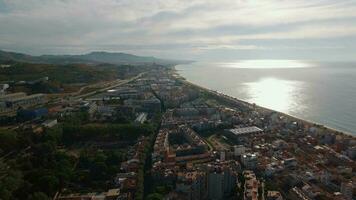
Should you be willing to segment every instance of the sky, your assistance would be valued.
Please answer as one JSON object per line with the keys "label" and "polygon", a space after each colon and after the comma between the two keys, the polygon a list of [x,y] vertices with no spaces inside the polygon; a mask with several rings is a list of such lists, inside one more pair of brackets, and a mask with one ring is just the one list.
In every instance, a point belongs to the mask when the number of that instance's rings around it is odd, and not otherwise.
{"label": "sky", "polygon": [[200,60],[279,59],[330,60],[356,60],[356,0],[0,0],[0,49],[25,53],[33,55],[52,54],[80,54],[97,51],[123,52],[165,58]]}

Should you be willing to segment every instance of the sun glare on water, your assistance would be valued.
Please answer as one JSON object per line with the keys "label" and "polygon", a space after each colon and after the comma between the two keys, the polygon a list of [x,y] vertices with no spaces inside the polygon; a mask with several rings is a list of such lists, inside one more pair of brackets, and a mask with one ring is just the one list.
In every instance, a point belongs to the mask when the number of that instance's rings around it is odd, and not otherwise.
{"label": "sun glare on water", "polygon": [[261,80],[257,82],[245,83],[247,87],[248,99],[249,102],[283,112],[293,112],[296,108],[301,109],[299,103],[299,99],[298,95],[302,86],[302,82],[282,80],[274,78],[267,78]]}
{"label": "sun glare on water", "polygon": [[235,68],[258,69],[274,69],[293,68],[306,68],[311,67],[313,66],[309,63],[305,62],[296,60],[246,60],[242,61],[227,63],[221,63],[220,67]]}

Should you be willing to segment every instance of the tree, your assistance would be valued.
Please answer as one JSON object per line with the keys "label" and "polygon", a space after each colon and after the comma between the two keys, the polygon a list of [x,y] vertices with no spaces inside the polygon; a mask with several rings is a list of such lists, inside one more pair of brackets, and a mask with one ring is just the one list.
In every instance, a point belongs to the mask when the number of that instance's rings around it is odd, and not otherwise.
{"label": "tree", "polygon": [[3,177],[2,178],[0,182],[0,196],[2,200],[7,200],[14,199],[13,194],[14,190],[15,191],[22,185],[23,181],[21,172],[12,170],[9,170],[5,173],[7,174]]}
{"label": "tree", "polygon": [[4,152],[8,152],[12,150],[16,149],[17,145],[18,145],[17,136],[16,132],[8,130],[0,129],[0,147]]}
{"label": "tree", "polygon": [[57,144],[61,142],[63,134],[63,130],[61,125],[57,125],[57,126],[50,128],[45,129],[45,133],[43,135],[42,139],[45,143],[45,141],[49,141],[53,142]]}
{"label": "tree", "polygon": [[124,154],[119,151],[110,151],[108,154],[107,160],[106,161],[107,165],[119,165],[124,159]]}
{"label": "tree", "polygon": [[59,183],[58,179],[54,176],[48,175],[49,176],[44,176],[39,179],[38,182],[39,185],[42,191],[46,192],[46,193],[51,195],[56,194],[54,193],[58,190],[59,184]]}
{"label": "tree", "polygon": [[163,196],[161,194],[157,193],[151,193],[153,194],[149,194],[146,198],[146,200],[162,200],[163,198]]}
{"label": "tree", "polygon": [[28,199],[31,200],[49,200],[50,198],[45,194],[41,192],[36,192],[32,194],[31,194]]}

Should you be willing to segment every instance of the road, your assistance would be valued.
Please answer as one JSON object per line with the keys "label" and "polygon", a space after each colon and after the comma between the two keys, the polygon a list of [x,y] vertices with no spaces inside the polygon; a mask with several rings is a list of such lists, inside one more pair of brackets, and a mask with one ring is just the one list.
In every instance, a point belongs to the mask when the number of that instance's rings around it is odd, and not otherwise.
{"label": "road", "polygon": [[143,73],[141,73],[136,76],[129,79],[121,80],[117,82],[119,83],[114,83],[114,84],[109,86],[95,91],[80,95],[75,96],[74,98],[78,100],[83,98],[88,97],[101,92],[105,92],[106,91],[117,87],[128,83],[132,81],[142,77],[145,73],[144,71]]}
{"label": "road", "polygon": [[128,79],[120,80],[116,80],[109,83],[103,83],[103,85],[111,85],[88,93],[82,94],[80,94],[87,86],[82,87],[79,91],[71,94],[69,96],[58,98],[50,102],[52,104],[56,104],[61,102],[63,98],[70,98],[73,100],[79,100],[96,94],[102,92],[115,88],[128,83],[132,81],[142,77],[146,72],[145,72],[138,74],[138,75]]}

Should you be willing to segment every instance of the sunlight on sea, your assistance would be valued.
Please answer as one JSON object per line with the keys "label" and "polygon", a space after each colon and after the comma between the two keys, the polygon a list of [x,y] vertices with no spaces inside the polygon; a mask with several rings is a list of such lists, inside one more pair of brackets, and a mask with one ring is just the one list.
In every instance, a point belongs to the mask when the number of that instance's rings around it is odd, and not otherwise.
{"label": "sunlight on sea", "polygon": [[247,87],[246,86],[247,96],[247,101],[266,107],[283,112],[287,112],[287,113],[295,111],[296,109],[300,110],[301,108],[300,104],[298,104],[299,100],[298,95],[303,85],[303,82],[295,81],[289,81],[273,78],[265,78],[256,82],[252,82],[244,83]]}
{"label": "sunlight on sea", "polygon": [[207,62],[196,62],[189,64],[177,66],[178,72],[189,81],[202,86],[240,99],[258,105],[282,112],[305,119],[317,122],[356,135],[356,123],[355,125],[356,113],[355,105],[356,99],[356,62],[326,62],[295,60],[239,60],[241,61]]}
{"label": "sunlight on sea", "polygon": [[304,68],[313,67],[313,65],[309,63],[296,60],[243,60],[241,61],[229,63],[222,63],[219,65],[220,67],[237,68],[257,69],[272,69],[291,68]]}
{"label": "sunlight on sea", "polygon": [[[285,80],[272,77],[265,77],[253,82],[246,82],[242,84],[247,86],[245,90],[247,94],[246,100],[257,104],[266,107],[283,112],[287,112],[288,113],[296,111],[296,109],[301,110],[300,105],[298,105],[298,95],[302,86],[303,82],[297,81]],[[314,67],[311,63],[295,60],[243,60],[239,61],[230,63],[220,63],[219,67],[227,68],[254,69],[268,70],[271,69],[286,69],[305,68]]]}

